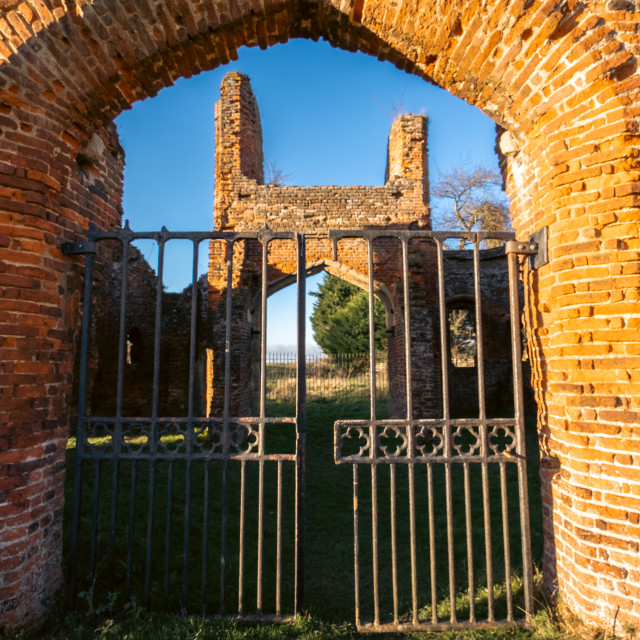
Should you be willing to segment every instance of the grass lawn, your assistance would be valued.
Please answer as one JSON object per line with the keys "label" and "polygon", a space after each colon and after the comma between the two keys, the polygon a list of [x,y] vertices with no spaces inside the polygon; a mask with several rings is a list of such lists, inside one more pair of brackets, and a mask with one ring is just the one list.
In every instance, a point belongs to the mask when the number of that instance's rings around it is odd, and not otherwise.
{"label": "grass lawn", "polygon": [[[333,458],[333,422],[338,419],[363,418],[369,413],[367,401],[308,404],[305,577],[305,614],[292,623],[249,625],[212,618],[220,609],[221,547],[221,467],[193,461],[188,471],[183,461],[156,463],[153,483],[154,507],[150,510],[149,462],[120,461],[117,471],[109,460],[100,463],[99,475],[92,460],[84,470],[78,550],[78,582],[76,612],[61,617],[49,626],[46,638],[125,638],[130,640],[176,638],[355,638],[354,613],[352,465],[335,465]],[[257,593],[256,565],[257,559],[258,463],[246,464],[245,481],[243,556],[245,575],[243,582],[244,612],[255,610]],[[277,463],[265,463],[264,487],[263,610],[274,608],[277,504]],[[238,609],[240,484],[237,466],[228,475],[228,522],[225,561],[225,610],[233,615]],[[283,464],[281,528],[282,549],[281,592],[283,614],[292,610],[294,564],[293,463]],[[391,565],[389,499],[389,469],[380,467],[378,482],[381,610],[386,617],[392,608],[390,589]],[[360,521],[362,617],[371,618],[371,523],[370,469],[360,466]],[[449,614],[444,473],[436,469],[433,477],[438,549],[436,556],[438,616],[445,619]],[[420,618],[430,619],[428,531],[426,493],[426,464],[416,471]],[[401,616],[411,610],[407,524],[407,469],[397,465],[398,581]],[[452,477],[456,575],[456,611],[463,618],[468,606],[462,472]],[[442,639],[539,638],[565,637],[552,626],[543,610],[536,614],[534,630],[513,629],[384,635],[388,638],[413,637]],[[493,500],[491,509],[496,615],[504,615],[504,553],[497,470],[489,476]],[[473,539],[477,617],[486,609],[486,582],[479,469],[472,469],[472,511],[479,519]],[[508,465],[508,475],[514,607],[522,601],[515,466]],[[539,564],[542,553],[541,508],[536,465],[529,465],[529,477],[533,562]],[[287,425],[276,425],[268,444],[276,450],[293,449],[296,436]],[[292,407],[271,405],[270,415],[287,415]],[[528,426],[529,451],[536,447],[535,426]],[[70,523],[71,496],[69,492],[65,522]],[[190,521],[185,527],[185,505],[189,503]],[[202,584],[207,587],[202,618]],[[145,602],[145,581],[149,586],[148,611]],[[69,464],[73,469],[74,449],[69,449]]]}

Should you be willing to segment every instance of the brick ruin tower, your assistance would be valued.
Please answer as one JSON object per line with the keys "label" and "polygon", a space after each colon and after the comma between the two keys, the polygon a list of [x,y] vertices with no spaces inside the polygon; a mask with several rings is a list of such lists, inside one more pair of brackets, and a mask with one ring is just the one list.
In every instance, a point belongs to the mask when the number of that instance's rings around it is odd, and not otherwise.
{"label": "brick ruin tower", "polygon": [[[392,124],[389,137],[385,186],[375,187],[307,187],[264,185],[261,124],[258,108],[248,77],[234,71],[224,78],[216,111],[215,198],[214,219],[216,231],[245,232],[297,232],[305,234],[307,275],[323,270],[367,291],[368,287],[368,251],[363,238],[340,240],[335,257],[327,230],[430,229],[426,116],[403,115]],[[231,280],[231,352],[229,374],[230,416],[256,415],[258,408],[261,353],[261,301],[262,243],[258,239],[234,241]],[[442,411],[440,342],[436,247],[432,241],[414,240],[409,244],[412,390],[414,417],[439,417]],[[210,242],[208,277],[199,283],[195,386],[196,414],[221,416],[224,408],[227,283],[230,245],[222,239]],[[511,369],[508,320],[508,284],[503,250],[481,250],[484,351],[487,407],[508,407],[511,401]],[[153,364],[153,329],[157,274],[136,251],[129,267],[130,304],[127,312],[132,342],[132,366],[126,369],[122,406],[129,415],[144,415],[150,411]],[[375,295],[384,305],[388,347],[389,409],[392,416],[404,416],[406,409],[404,296],[402,280],[402,253],[399,239],[382,238],[374,242],[373,278]],[[189,322],[191,289],[178,293],[165,292],[161,349],[163,365],[160,380],[160,412],[164,415],[185,416],[189,374]],[[121,268],[117,254],[100,284],[96,313],[89,390],[92,413],[110,415],[115,399],[99,392],[116,386],[117,360],[111,357],[117,347]],[[474,308],[473,256],[471,251],[444,251],[446,310]],[[269,243],[267,266],[267,296],[296,282],[297,246],[292,239],[275,239]],[[474,366],[456,367],[448,353],[449,407],[463,416],[477,411],[477,372]]]}

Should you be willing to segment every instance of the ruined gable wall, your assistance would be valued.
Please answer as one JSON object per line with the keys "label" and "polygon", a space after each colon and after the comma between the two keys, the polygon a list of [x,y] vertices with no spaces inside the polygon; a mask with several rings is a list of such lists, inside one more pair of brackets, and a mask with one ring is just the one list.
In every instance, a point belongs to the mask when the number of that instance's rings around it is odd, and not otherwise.
{"label": "ruined gable wall", "polygon": [[262,133],[258,106],[247,76],[233,72],[226,75],[221,86],[221,97],[216,106],[216,149],[214,225],[217,230],[260,230],[266,225],[273,231],[315,232],[319,229],[359,229],[369,227],[417,224],[429,228],[428,190],[427,117],[403,115],[394,122],[390,131],[386,183],[385,187],[298,187],[263,185]]}
{"label": "ruined gable wall", "polygon": [[[286,231],[310,234],[306,249],[307,265],[334,262],[333,246],[325,235],[329,229],[407,228],[414,226],[429,228],[428,185],[427,118],[422,116],[403,115],[393,123],[389,136],[386,184],[382,187],[293,187],[262,184],[262,133],[258,106],[247,76],[233,72],[226,75],[221,86],[221,97],[216,106],[216,160],[214,221],[216,230],[259,231],[267,227],[272,231]],[[259,354],[257,345],[250,346],[251,336],[256,336],[260,328],[246,319],[250,310],[254,319],[259,319],[259,281],[261,250],[257,243],[247,242],[236,258],[245,274],[234,276],[246,286],[233,294],[238,309],[234,314],[234,358],[240,362],[248,360],[248,353]],[[384,239],[375,242],[374,277],[376,287],[385,286],[393,297],[388,302],[391,312],[401,310],[401,248],[399,242]],[[425,412],[437,408],[437,365],[432,345],[424,345],[421,359],[416,358],[416,365],[421,373],[415,376],[415,397]],[[358,274],[359,285],[367,287],[368,261],[366,241],[345,238],[339,244],[336,259],[339,265]],[[391,340],[389,365],[396,374],[390,376],[394,414],[404,410],[404,361],[401,350],[403,322],[395,321],[395,335]],[[292,241],[273,240],[269,246],[268,279],[271,284],[296,271],[296,246]],[[220,315],[217,304],[226,287],[225,249],[221,247],[211,251],[209,273],[211,313]],[[249,412],[250,367],[232,374],[235,393],[233,407],[240,413]],[[431,326],[433,312],[426,312],[426,299],[434,307],[436,290],[432,287],[426,297],[423,293],[415,310],[415,326]],[[216,369],[221,371],[223,335],[213,337],[218,355]],[[411,251],[425,253],[420,260],[435,265],[435,254],[422,246]],[[221,409],[219,398],[213,410],[217,414]],[[415,288],[425,288],[422,278]],[[416,353],[422,350],[416,338]],[[430,337],[433,330],[426,328]]]}

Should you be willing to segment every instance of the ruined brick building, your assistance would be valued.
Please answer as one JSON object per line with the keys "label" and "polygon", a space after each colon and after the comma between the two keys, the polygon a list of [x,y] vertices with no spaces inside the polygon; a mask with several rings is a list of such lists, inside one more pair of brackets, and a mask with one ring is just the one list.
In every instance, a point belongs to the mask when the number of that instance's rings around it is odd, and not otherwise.
{"label": "ruined brick building", "polygon": [[[304,187],[264,184],[260,114],[247,76],[229,72],[222,83],[220,100],[216,106],[216,152],[214,229],[221,231],[289,231],[306,234],[306,273],[324,271],[362,288],[368,290],[367,246],[361,238],[340,241],[335,256],[328,230],[430,229],[427,136],[427,116],[402,115],[393,124],[389,135],[386,183],[383,187]],[[232,304],[231,415],[257,415],[261,352],[261,246],[257,240],[235,242]],[[437,263],[434,243],[411,244],[412,280],[411,336],[413,409],[417,417],[434,417],[441,414],[441,358],[438,320]],[[209,272],[199,284],[197,404],[199,415],[222,416],[224,399],[225,316],[228,247],[214,240],[209,247]],[[157,292],[157,275],[136,249],[129,254],[127,324],[129,351],[123,387],[123,414],[135,416],[149,415],[152,394],[154,314]],[[502,249],[481,251],[486,395],[490,414],[498,415],[512,404],[511,362],[506,258]],[[91,370],[90,406],[92,415],[112,415],[116,405],[117,357],[122,271],[122,253],[117,251],[106,259],[105,276],[96,293],[93,362]],[[375,244],[374,290],[384,306],[388,346],[389,401],[391,415],[400,416],[406,412],[401,246],[397,240],[381,239]],[[182,294],[164,293],[159,406],[160,415],[186,416],[189,378],[189,328],[190,286]],[[475,309],[472,251],[447,251],[445,257],[447,308]],[[271,240],[268,250],[267,296],[296,281],[297,249],[294,240]],[[477,374],[474,367],[455,367],[447,352],[450,374],[450,404],[456,416],[477,414]]]}
{"label": "ruined brick building", "polygon": [[[81,310],[81,268],[86,258],[63,255],[61,242],[83,239],[90,223],[105,231],[121,227],[122,159],[112,121],[124,109],[182,78],[226,63],[242,45],[267,47],[294,37],[325,38],[338,47],[369,53],[434,82],[484,111],[501,126],[502,166],[516,234],[523,241],[543,227],[549,228],[549,264],[529,272],[525,285],[526,317],[541,444],[545,540],[544,579],[572,612],[587,623],[620,633],[623,626],[640,624],[640,477],[638,473],[640,373],[638,339],[640,286],[638,89],[640,85],[638,3],[634,0],[456,3],[419,0],[414,3],[354,0],[258,2],[77,2],[0,0],[0,14],[0,318],[0,626],[5,633],[41,623],[62,583],[61,560],[65,448],[73,416],[72,385]],[[269,187],[245,187],[248,195]]]}

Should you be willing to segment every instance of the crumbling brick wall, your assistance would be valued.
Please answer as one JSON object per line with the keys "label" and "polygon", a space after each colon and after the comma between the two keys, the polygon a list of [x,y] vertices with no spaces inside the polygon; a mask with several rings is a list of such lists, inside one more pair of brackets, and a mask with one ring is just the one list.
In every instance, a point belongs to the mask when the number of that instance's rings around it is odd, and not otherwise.
{"label": "crumbling brick wall", "polygon": [[[120,404],[120,416],[152,416],[154,396],[154,356],[156,345],[156,317],[158,278],[156,273],[136,246],[130,246],[126,276],[126,299],[124,319],[124,339],[122,348],[123,374]],[[103,274],[95,288],[88,370],[87,406],[90,416],[115,416],[118,407],[117,396],[123,275],[123,252],[120,243],[109,243],[103,252],[104,265]],[[158,325],[159,337],[157,385],[157,415],[172,417],[188,415],[189,394],[192,286],[181,292],[162,292]],[[206,280],[197,282],[195,338],[199,349],[203,349],[206,318],[202,316],[206,310]],[[204,415],[204,389],[199,383],[194,391],[193,406],[198,415]],[[194,377],[200,372],[196,368]]]}
{"label": "crumbling brick wall", "polygon": [[[366,242],[356,239],[341,240],[336,257],[326,233],[330,229],[430,228],[428,197],[427,117],[403,115],[394,122],[389,135],[386,183],[384,187],[308,187],[263,185],[262,132],[258,106],[247,75],[229,72],[222,82],[220,100],[216,105],[216,145],[214,219],[216,231],[258,231],[266,227],[273,232],[288,231],[307,234],[306,261],[316,269],[320,266],[365,288],[368,282],[368,258]],[[232,371],[233,389],[232,413],[247,414],[251,411],[250,378],[253,368],[245,365],[259,353],[254,336],[259,335],[259,324],[252,327],[248,317],[260,318],[260,291],[261,251],[258,241],[245,241],[246,256],[236,258],[240,271],[234,278],[241,285],[234,288],[234,318],[233,363],[244,363]],[[389,310],[389,330],[395,326],[396,334],[391,339],[391,353],[400,352],[394,341],[401,345],[403,324],[393,320],[394,312],[400,310],[401,284],[402,278],[399,242],[381,238],[375,244],[374,276],[375,287],[388,293],[382,296]],[[413,348],[421,355],[414,362],[416,410],[424,415],[435,410],[437,399],[432,390],[436,383],[438,367],[432,340],[427,343],[416,331]],[[296,247],[293,241],[273,240],[269,247],[268,282],[273,286],[296,271]],[[225,255],[214,247],[210,254],[209,282],[211,287],[210,314],[222,318],[222,308],[217,308],[225,296],[227,275]],[[224,322],[213,322],[214,390],[223,388]],[[393,413],[399,413],[404,409],[402,401],[404,387],[403,358],[391,358],[390,381]],[[424,311],[425,305],[435,306],[436,295],[433,287],[413,301],[416,328],[421,327],[431,338],[433,314]],[[219,414],[222,409],[222,396],[214,392],[213,414]],[[423,259],[434,262],[433,252],[422,246]],[[426,290],[424,279],[414,284]]]}

